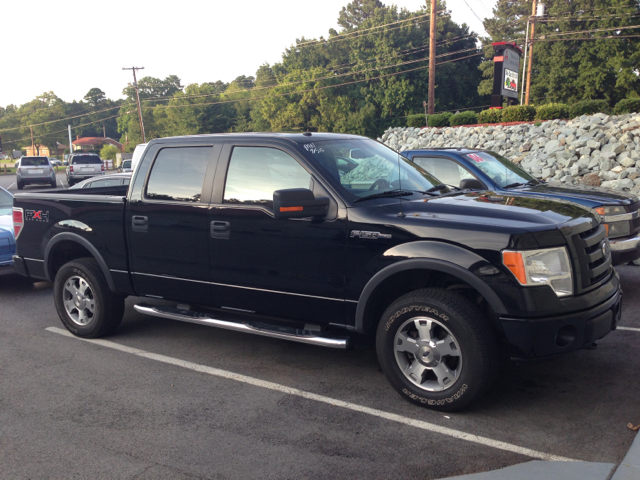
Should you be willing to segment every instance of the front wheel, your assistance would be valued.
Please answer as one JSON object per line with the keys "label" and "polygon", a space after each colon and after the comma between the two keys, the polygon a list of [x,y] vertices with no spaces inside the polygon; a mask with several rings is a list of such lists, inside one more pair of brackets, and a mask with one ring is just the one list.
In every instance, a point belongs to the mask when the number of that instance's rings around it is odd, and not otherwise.
{"label": "front wheel", "polygon": [[74,335],[85,338],[95,338],[108,334],[118,327],[122,319],[124,311],[124,297],[113,293],[109,290],[106,279],[96,261],[92,258],[82,258],[67,263],[61,267],[54,280],[54,300],[59,317],[66,328]]}
{"label": "front wheel", "polygon": [[382,369],[389,382],[400,394],[415,404],[443,411],[456,411],[481,397],[492,384],[498,368],[498,350],[495,338],[481,312],[465,298],[457,294],[438,289],[422,289],[407,294],[395,301],[385,312],[378,326],[376,341],[377,355]]}

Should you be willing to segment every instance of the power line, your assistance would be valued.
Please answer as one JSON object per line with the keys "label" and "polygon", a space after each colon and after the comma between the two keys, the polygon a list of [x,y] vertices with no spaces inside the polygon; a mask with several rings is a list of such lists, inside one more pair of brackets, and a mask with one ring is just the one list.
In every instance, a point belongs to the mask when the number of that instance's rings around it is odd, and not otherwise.
{"label": "power line", "polygon": [[609,36],[588,37],[574,38],[554,38],[548,39],[544,38],[536,39],[535,43],[542,42],[567,41],[576,41],[591,40],[614,39],[619,39],[636,38],[640,37],[640,35],[611,35]]}
{"label": "power line", "polygon": [[[411,61],[371,68],[370,69],[347,72],[339,74],[334,74],[323,77],[308,79],[292,82],[282,83],[271,86],[255,87],[250,89],[238,90],[229,93],[223,92],[204,94],[188,95],[176,96],[169,98],[143,100],[142,103],[147,103],[163,101],[181,100],[221,95],[231,95],[237,93],[254,92],[258,90],[270,89],[274,88],[300,84],[327,79],[336,78],[349,75],[399,66],[426,60],[426,59],[411,60]],[[470,49],[460,50],[452,52],[448,52],[437,56],[437,58],[452,55],[458,53],[462,53],[476,49],[475,47]],[[407,55],[406,54],[388,56],[370,60],[364,63],[369,63],[373,61],[378,61],[385,58],[392,58]],[[442,45],[454,42],[464,38],[466,36],[456,37],[456,38],[444,41]],[[428,43],[426,48],[428,48]]]}
{"label": "power line", "polygon": [[[356,37],[348,38],[342,38],[332,37],[336,40],[314,41],[317,43],[307,44],[309,45],[301,44],[290,47],[289,50],[293,52],[300,48],[304,48],[316,46],[324,46],[335,43],[345,40],[351,40],[361,38],[361,35]],[[374,33],[382,33],[387,32],[401,28],[406,25],[400,25],[395,27],[383,30],[380,32],[371,32]],[[414,23],[417,25],[423,23],[429,20],[421,20]],[[450,17],[450,15],[441,15],[436,18],[446,18]],[[413,17],[407,21],[413,20],[419,17]],[[368,34],[362,35],[363,36],[370,35]]]}
{"label": "power line", "polygon": [[[283,84],[267,88],[275,88],[301,84],[336,78],[344,76],[353,75],[391,68],[430,60],[427,58],[412,60],[396,64],[381,66],[355,72],[350,72],[312,79],[309,79],[297,82],[292,82],[287,84]],[[223,103],[230,103],[234,101],[224,101],[220,102],[194,104],[190,103],[177,105],[159,105],[155,107],[143,107],[146,108],[160,108],[164,107],[171,108],[186,106],[209,105],[215,105]],[[453,52],[444,53],[436,57],[440,58],[460,53],[465,53],[469,51],[478,50],[475,48],[470,49],[465,49]],[[252,97],[240,100],[244,101],[257,100],[272,97],[269,95],[262,97]],[[173,97],[177,100],[181,100],[181,97]],[[292,95],[298,92],[291,92]],[[483,53],[479,52],[475,55]],[[440,62],[444,64],[448,62]]]}
{"label": "power line", "polygon": [[89,113],[62,118],[45,122],[37,123],[39,124],[24,125],[17,127],[9,128],[5,129],[1,129],[0,132],[4,132],[16,130],[21,130],[19,129],[44,125],[83,117],[90,115],[96,114],[121,108],[125,106],[132,105],[130,104],[124,104],[95,112],[91,112]]}
{"label": "power line", "polygon": [[632,29],[636,29],[640,28],[640,24],[635,26],[610,27],[604,28],[600,28],[587,30],[564,32],[550,33],[539,36],[535,41],[538,41],[538,39],[544,39],[549,36],[550,37],[562,36],[567,35],[589,33],[593,33],[609,31],[618,31]]}
{"label": "power line", "polygon": [[[415,71],[427,69],[429,66],[423,66],[397,72],[377,76],[366,79],[361,79],[334,85],[328,85],[297,91],[264,96],[262,97],[253,97],[241,99],[202,103],[193,104],[171,105],[159,105],[155,107],[145,107],[148,108],[155,108],[159,109],[164,108],[178,108],[200,106],[205,106],[225,104],[236,103],[244,101],[260,100],[268,98],[272,98],[286,96],[295,95],[332,88],[359,83],[366,82],[374,80],[398,75]],[[478,52],[467,56],[436,63],[438,65],[464,60],[484,54],[482,52]]]}
{"label": "power line", "polygon": [[[400,20],[386,24],[381,25],[360,30],[360,29],[344,34],[340,33],[336,36],[342,38],[353,35],[368,31],[386,27],[386,26],[409,22],[419,18],[428,17],[432,14],[429,13],[427,14],[419,15],[404,20]],[[314,41],[303,42],[296,45],[298,47],[313,43],[320,43],[328,41],[326,40],[312,40]]]}

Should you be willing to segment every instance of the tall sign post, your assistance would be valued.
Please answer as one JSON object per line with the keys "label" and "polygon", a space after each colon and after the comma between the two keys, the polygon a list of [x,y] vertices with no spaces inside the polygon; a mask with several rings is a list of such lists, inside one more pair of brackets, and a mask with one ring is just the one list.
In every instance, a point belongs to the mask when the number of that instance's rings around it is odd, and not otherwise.
{"label": "tall sign post", "polygon": [[503,102],[503,98],[506,98],[507,106],[517,105],[518,98],[520,58],[523,52],[515,43],[503,42],[496,42],[492,44],[494,51],[494,80],[491,105],[491,108],[502,108]]}

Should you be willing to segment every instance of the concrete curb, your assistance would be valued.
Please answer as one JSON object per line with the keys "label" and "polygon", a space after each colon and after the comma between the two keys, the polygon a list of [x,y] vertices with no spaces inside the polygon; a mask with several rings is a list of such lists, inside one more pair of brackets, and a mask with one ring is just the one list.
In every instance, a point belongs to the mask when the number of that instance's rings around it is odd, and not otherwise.
{"label": "concrete curb", "polygon": [[550,461],[535,460],[492,471],[474,474],[452,477],[443,480],[547,480],[551,479],[574,480],[608,480],[617,465],[610,463],[578,462]]}
{"label": "concrete curb", "polygon": [[640,479],[640,435],[637,434],[627,454],[615,472],[611,480],[636,480]]}
{"label": "concrete curb", "polygon": [[640,480],[640,435],[636,435],[631,447],[622,462],[616,469],[616,465],[611,463],[581,462],[546,461],[537,460],[514,465],[502,469],[479,473],[453,477],[449,477],[441,480],[544,480],[551,479],[574,480]]}

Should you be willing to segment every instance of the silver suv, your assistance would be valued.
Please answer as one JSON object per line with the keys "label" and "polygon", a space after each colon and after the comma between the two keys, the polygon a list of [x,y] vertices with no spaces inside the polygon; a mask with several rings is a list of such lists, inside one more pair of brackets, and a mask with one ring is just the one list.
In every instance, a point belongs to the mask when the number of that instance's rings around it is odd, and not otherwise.
{"label": "silver suv", "polygon": [[104,164],[101,158],[97,154],[80,153],[76,154],[71,154],[69,158],[69,164],[66,169],[67,181],[68,185],[71,186],[80,181],[85,179],[99,175],[104,175],[105,171]]}
{"label": "silver suv", "polygon": [[54,169],[50,163],[49,158],[45,156],[24,156],[20,158],[17,165],[16,176],[17,189],[22,190],[27,184],[49,184],[56,189],[56,177]]}

